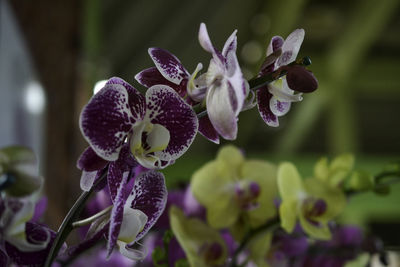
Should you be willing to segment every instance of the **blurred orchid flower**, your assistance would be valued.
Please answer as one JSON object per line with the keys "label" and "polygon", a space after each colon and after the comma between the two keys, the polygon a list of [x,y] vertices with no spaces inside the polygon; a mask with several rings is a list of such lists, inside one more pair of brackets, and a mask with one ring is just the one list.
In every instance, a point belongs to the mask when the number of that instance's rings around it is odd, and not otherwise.
{"label": "blurred orchid flower", "polygon": [[318,179],[312,178],[307,179],[303,182],[295,166],[291,163],[285,162],[280,165],[278,169],[278,186],[280,194],[282,198],[282,202],[279,208],[279,212],[281,220],[281,225],[289,234],[293,231],[298,217],[301,226],[306,233],[315,238],[326,240],[331,238],[331,233],[327,223],[340,213],[344,208],[346,204],[346,198],[343,192],[339,189],[331,186],[327,183]]}
{"label": "blurred orchid flower", "polygon": [[[249,226],[254,228],[259,226],[275,215],[277,211],[272,200],[277,196],[276,175],[276,167],[269,162],[256,160],[245,160],[241,152],[236,148],[232,146],[224,146],[218,153],[216,160],[210,162],[194,173],[191,182],[191,187],[193,194],[200,204],[206,208],[207,221],[211,227],[218,229],[230,228],[236,240],[241,239],[245,227]],[[244,221],[245,225],[241,225]]]}
{"label": "blurred orchid flower", "polygon": [[236,139],[237,133],[237,117],[243,107],[247,94],[245,82],[238,61],[236,54],[237,42],[236,29],[227,40],[221,52],[214,47],[209,37],[205,23],[201,23],[198,36],[200,44],[206,51],[212,54],[212,58],[205,76],[205,83],[207,87],[206,102],[208,118],[218,134],[228,140],[232,140]]}
{"label": "blurred orchid flower", "polygon": [[185,252],[187,256],[190,266],[206,267],[209,266],[223,266],[223,265],[227,259],[227,247],[224,240],[221,235],[217,230],[212,228],[198,218],[187,218],[184,214],[182,210],[175,206],[172,206],[169,213],[171,227],[179,243]]}
{"label": "blurred orchid flower", "polygon": [[0,190],[5,192],[8,196],[19,197],[27,196],[39,190],[44,180],[39,175],[37,160],[33,151],[28,148],[20,146],[10,146],[0,149]]}

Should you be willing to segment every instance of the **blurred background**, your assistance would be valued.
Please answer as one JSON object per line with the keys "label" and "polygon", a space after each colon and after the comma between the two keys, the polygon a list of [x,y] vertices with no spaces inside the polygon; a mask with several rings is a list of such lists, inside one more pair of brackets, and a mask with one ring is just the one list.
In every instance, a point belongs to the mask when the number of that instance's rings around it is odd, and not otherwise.
{"label": "blurred background", "polygon": [[[79,173],[75,166],[77,158],[87,145],[81,136],[78,125],[79,113],[90,97],[97,82],[115,76],[121,77],[144,91],[134,80],[135,73],[154,65],[147,53],[148,47],[161,47],[176,55],[191,73],[199,61],[208,66],[209,56],[199,45],[197,35],[200,23],[205,22],[214,45],[221,49],[226,39],[234,29],[238,29],[238,57],[246,78],[254,77],[263,60],[270,38],[276,34],[285,37],[296,28],[305,28],[306,36],[298,57],[310,56],[313,63],[311,68],[319,80],[319,89],[311,95],[306,95],[303,102],[294,104],[289,114],[280,118],[280,128],[271,128],[264,124],[256,109],[241,113],[239,120],[239,135],[234,144],[244,148],[249,157],[265,158],[277,163],[282,159],[295,161],[304,177],[312,174],[312,166],[321,155],[335,155],[342,152],[353,152],[357,155],[356,167],[378,173],[385,164],[400,157],[400,16],[398,0],[336,0],[247,0],[138,1],[118,0],[0,0],[0,146],[22,143],[33,148],[40,157],[40,169],[46,180],[46,193],[49,199],[48,223],[56,228],[79,194]],[[383,198],[368,193],[354,197],[342,218],[345,222],[361,223],[370,227],[390,229],[385,232],[393,239],[400,240],[399,226],[400,218],[400,187],[396,185],[391,194]],[[188,180],[193,172],[205,162],[214,158],[218,146],[198,135],[190,150],[174,165],[165,170],[169,187],[175,187]]]}

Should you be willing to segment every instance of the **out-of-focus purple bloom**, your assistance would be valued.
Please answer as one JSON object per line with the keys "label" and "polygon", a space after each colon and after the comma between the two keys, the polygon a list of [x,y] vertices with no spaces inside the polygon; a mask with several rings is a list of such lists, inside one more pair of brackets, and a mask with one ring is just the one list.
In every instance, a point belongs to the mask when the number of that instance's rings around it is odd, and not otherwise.
{"label": "out-of-focus purple bloom", "polygon": [[42,266],[48,255],[52,244],[56,236],[55,232],[43,225],[31,222],[27,222],[25,226],[25,231],[27,242],[33,246],[37,246],[43,244],[43,248],[38,249],[34,250],[28,250],[24,251],[17,247],[12,243],[6,242],[5,247],[6,251],[12,262],[18,265]]}

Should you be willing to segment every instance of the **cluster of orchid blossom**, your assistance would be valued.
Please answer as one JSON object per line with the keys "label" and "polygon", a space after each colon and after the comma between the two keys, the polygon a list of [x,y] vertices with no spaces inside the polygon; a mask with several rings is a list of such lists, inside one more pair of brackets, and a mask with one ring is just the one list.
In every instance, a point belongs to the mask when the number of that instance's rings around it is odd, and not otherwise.
{"label": "cluster of orchid blossom", "polygon": [[[204,23],[201,23],[199,33],[200,46],[212,54],[208,70],[199,76],[203,64],[199,63],[195,71],[191,75],[176,57],[167,51],[159,48],[150,48],[149,53],[156,66],[139,72],[135,77],[140,84],[148,88],[144,96],[136,89],[124,80],[115,77],[108,80],[106,84],[89,102],[84,108],[80,117],[80,128],[90,147],[84,151],[78,162],[78,166],[83,172],[81,180],[81,188],[87,191],[91,189],[96,180],[107,172],[108,189],[113,205],[107,212],[109,225],[104,224],[104,228],[108,228],[107,239],[107,247],[109,255],[117,244],[123,254],[133,258],[138,258],[138,251],[131,248],[154,223],[164,208],[167,196],[163,175],[156,171],[174,163],[190,146],[198,131],[212,142],[219,143],[219,136],[228,140],[235,140],[238,129],[237,124],[238,116],[241,111],[255,106],[253,89],[244,78],[236,54],[237,42],[236,31],[228,38],[221,52],[213,46]],[[298,87],[304,92],[313,92],[317,87],[317,81],[310,71],[301,63],[294,62],[304,37],[304,30],[295,30],[285,41],[280,37],[274,37],[267,52],[266,62],[255,80],[269,78],[270,82],[262,82],[257,90],[257,103],[263,119],[270,125],[277,126],[272,117],[282,115],[290,109],[290,102],[301,100],[301,93],[293,94]],[[133,176],[133,171],[138,165],[153,171],[149,172],[158,182],[158,191],[153,188],[140,189],[149,194],[143,197],[149,204],[142,206],[140,210],[129,199],[137,195],[136,191],[129,192],[127,185]],[[128,239],[126,235],[128,225],[125,221],[140,221],[140,226]],[[269,95],[266,103],[264,94],[259,91],[265,91]],[[242,205],[252,205],[244,200]],[[144,174],[147,180],[149,175]]]}
{"label": "cluster of orchid blossom", "polygon": [[[61,265],[69,263],[105,238],[106,246],[102,248],[106,258],[113,258],[115,247],[125,257],[132,260],[143,260],[137,266],[147,266],[149,245],[160,237],[148,232],[156,223],[172,229],[175,238],[165,246],[173,243],[180,256],[172,256],[165,250],[161,257],[155,253],[154,262],[160,266],[185,266],[185,257],[189,266],[263,266],[284,264],[279,256],[301,259],[305,266],[315,266],[307,253],[315,249],[317,243],[309,242],[309,238],[328,242],[342,229],[331,222],[345,207],[348,193],[373,189],[374,183],[370,175],[353,171],[353,156],[344,154],[329,163],[325,158],[318,162],[313,177],[302,180],[294,164],[286,162],[278,165],[262,160],[246,160],[242,152],[233,146],[223,147],[216,158],[194,173],[189,187],[179,201],[170,201],[174,194],[168,195],[164,176],[159,170],[171,165],[188,150],[198,132],[217,145],[221,137],[229,141],[237,138],[239,112],[256,107],[267,126],[279,126],[278,118],[288,113],[292,102],[302,101],[303,93],[310,93],[317,89],[318,83],[312,72],[307,69],[310,61],[308,57],[295,61],[304,37],[304,30],[298,28],[285,39],[279,36],[273,37],[268,47],[266,57],[257,75],[248,81],[244,78],[236,55],[237,43],[236,30],[229,36],[221,52],[213,46],[204,23],[201,23],[198,36],[201,47],[212,55],[208,68],[202,73],[203,65],[199,63],[193,73],[189,73],[178,59],[169,52],[160,48],[149,48],[149,54],[155,65],[138,73],[134,78],[147,89],[144,94],[122,79],[116,77],[109,79],[103,88],[92,97],[81,113],[79,123],[81,131],[89,146],[79,158],[77,166],[82,172],[80,184],[83,194],[71,210],[57,233],[35,222],[34,208],[42,180],[32,173],[32,169],[22,165],[33,162],[30,157],[21,155],[23,150],[3,150],[0,154],[2,180],[0,211],[0,259],[6,267],[9,261],[21,265],[41,265],[50,266],[56,259]],[[80,227],[86,230],[82,242],[68,247],[63,243],[71,230]],[[101,203],[83,219],[80,212],[93,192]],[[342,261],[353,260],[365,250],[360,249]],[[301,253],[296,254],[287,247],[302,247]],[[354,247],[360,246],[360,238],[355,239]]]}

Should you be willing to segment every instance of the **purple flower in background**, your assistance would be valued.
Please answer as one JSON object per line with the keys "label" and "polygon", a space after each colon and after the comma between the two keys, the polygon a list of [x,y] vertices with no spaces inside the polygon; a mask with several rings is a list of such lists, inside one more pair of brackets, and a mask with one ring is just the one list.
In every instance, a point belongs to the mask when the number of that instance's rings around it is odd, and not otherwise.
{"label": "purple flower in background", "polygon": [[9,259],[14,263],[24,265],[30,265],[41,264],[46,257],[50,248],[52,240],[55,238],[55,233],[45,226],[31,221],[32,217],[37,218],[42,210],[42,202],[35,207],[32,195],[31,197],[21,198],[8,198],[0,199],[0,235],[4,243],[0,244],[0,260],[1,266],[6,266]]}
{"label": "purple flower in background", "polygon": [[[227,40],[221,52],[214,47],[209,37],[205,24],[201,23],[199,31],[199,42],[204,49],[212,54],[212,58],[205,76],[205,83],[207,87],[206,99],[207,113],[212,126],[216,131],[220,135],[225,139],[230,140],[236,139],[237,133],[237,117],[242,109],[247,96],[245,80],[241,71],[236,54],[237,42],[236,29]],[[211,132],[214,130],[210,128],[207,130]]]}
{"label": "purple flower in background", "polygon": [[84,108],[80,117],[80,127],[83,135],[97,155],[107,161],[117,161],[124,146],[127,142],[131,152],[137,162],[148,169],[163,168],[172,163],[186,151],[194,139],[198,126],[198,121],[196,115],[192,109],[171,87],[164,85],[155,85],[148,89],[145,96],[141,95],[135,88],[120,78],[111,78],[107,83],[89,102]]}
{"label": "purple flower in background", "polygon": [[[316,80],[311,73],[301,66],[296,66],[292,69],[285,69],[288,71],[287,75],[257,90],[257,99],[258,109],[263,120],[270,126],[276,127],[279,126],[278,117],[286,114],[290,109],[292,102],[297,102],[302,100],[302,93],[294,94],[294,90],[300,89],[304,91],[308,83],[304,84],[301,77],[312,75],[313,79],[305,79],[316,82]],[[272,38],[267,50],[267,57],[259,73],[259,77],[270,74],[280,68],[282,68],[295,61],[296,58],[304,38],[305,33],[303,29],[297,29],[290,34],[285,40],[280,36],[275,36]]]}

